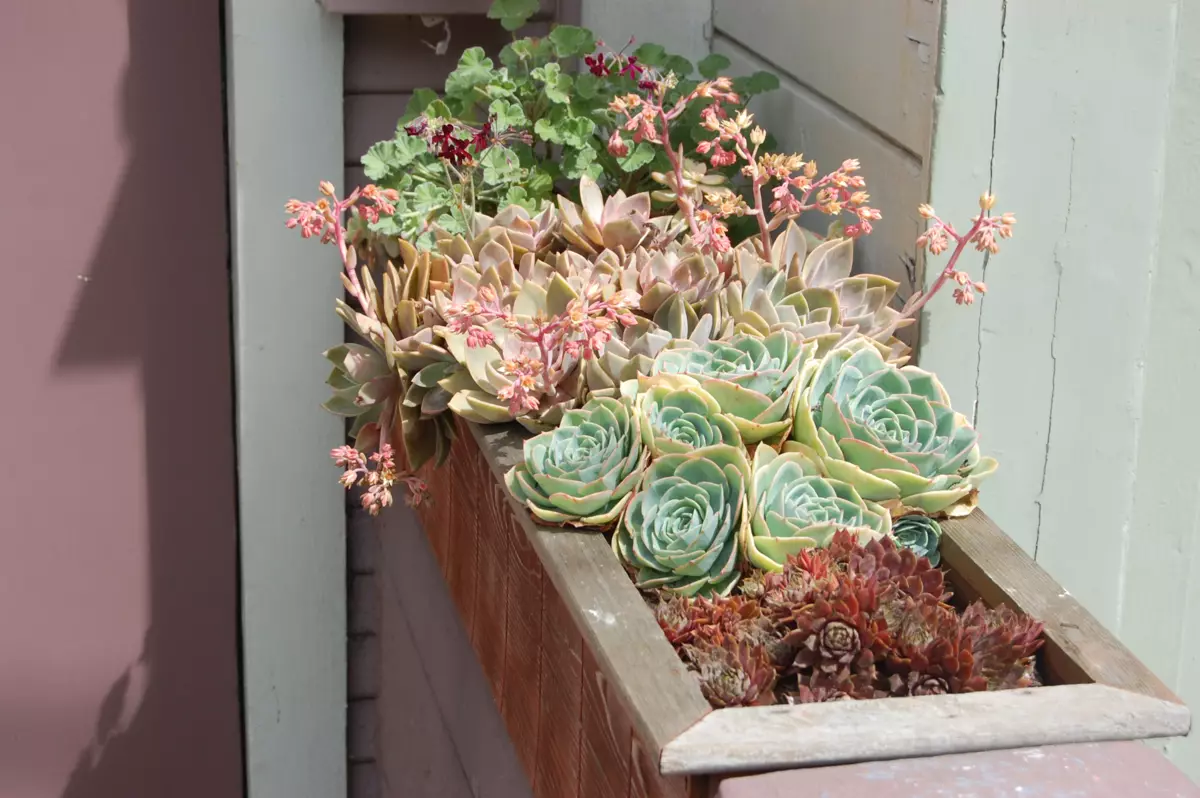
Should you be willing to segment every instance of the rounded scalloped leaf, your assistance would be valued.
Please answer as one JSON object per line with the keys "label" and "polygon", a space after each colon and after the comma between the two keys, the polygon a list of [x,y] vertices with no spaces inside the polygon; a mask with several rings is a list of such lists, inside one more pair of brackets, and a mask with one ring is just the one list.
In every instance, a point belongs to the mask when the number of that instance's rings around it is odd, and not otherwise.
{"label": "rounded scalloped leaf", "polygon": [[780,571],[789,557],[804,549],[828,545],[836,531],[846,529],[863,541],[883,537],[892,525],[888,511],[875,503],[866,501],[852,485],[829,477],[823,473],[821,465],[799,450],[777,454],[767,446],[760,446],[755,454],[753,475],[748,493],[750,509],[750,532],[743,536],[744,555],[756,567],[772,571]]}
{"label": "rounded scalloped leaf", "polygon": [[667,454],[654,461],[643,476],[641,487],[628,506],[613,537],[612,546],[618,557],[634,571],[636,584],[643,589],[662,589],[685,595],[727,595],[738,581],[741,540],[747,519],[745,509],[745,487],[751,471],[740,448],[719,444],[683,454]]}
{"label": "rounded scalloped leaf", "polygon": [[649,452],[643,449],[639,418],[624,401],[603,397],[593,399],[581,408],[563,412],[559,426],[526,440],[523,447],[524,462],[507,472],[506,482],[515,497],[524,503],[535,517],[546,523],[584,527],[606,527],[612,524],[630,499],[648,460]]}
{"label": "rounded scalloped leaf", "polygon": [[873,342],[861,336],[838,345],[821,359],[809,387],[796,404],[791,441],[818,455],[827,474],[854,486],[866,500],[893,502],[897,508],[909,508],[931,514],[961,515],[975,507],[977,485],[997,468],[995,459],[980,457],[977,434],[966,418],[949,407],[944,389],[933,374],[914,367],[900,367],[887,363]]}

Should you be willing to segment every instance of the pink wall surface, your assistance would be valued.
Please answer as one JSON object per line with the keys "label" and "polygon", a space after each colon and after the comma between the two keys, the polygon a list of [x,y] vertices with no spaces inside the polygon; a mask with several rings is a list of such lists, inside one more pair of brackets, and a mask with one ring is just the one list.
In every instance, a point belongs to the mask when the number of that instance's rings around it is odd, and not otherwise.
{"label": "pink wall surface", "polygon": [[74,0],[47,2],[11,0],[0,5],[0,231],[0,346],[3,352],[0,396],[0,796],[7,798],[234,798],[242,794],[237,638],[236,529],[220,4],[211,0]]}

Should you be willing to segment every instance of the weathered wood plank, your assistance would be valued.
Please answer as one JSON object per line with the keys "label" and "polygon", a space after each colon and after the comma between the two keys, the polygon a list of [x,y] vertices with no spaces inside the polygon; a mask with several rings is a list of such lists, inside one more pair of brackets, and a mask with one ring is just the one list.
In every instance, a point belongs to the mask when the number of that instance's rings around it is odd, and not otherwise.
{"label": "weathered wood plank", "polygon": [[477,534],[478,527],[477,488],[474,484],[472,446],[461,438],[454,444],[455,450],[453,456],[445,465],[450,491],[445,494],[449,508],[448,553],[449,561],[448,585],[469,639],[473,634],[478,549]]}
{"label": "weathered wood plank", "polygon": [[346,166],[357,166],[368,149],[378,141],[394,138],[399,118],[403,116],[412,94],[407,92],[346,95],[344,99],[344,157]]}
{"label": "weathered wood plank", "polygon": [[[474,46],[482,46],[494,59],[503,46],[512,40],[512,34],[504,30],[498,21],[475,15],[450,18],[451,40],[448,51],[440,56],[434,54],[433,47],[444,35],[442,27],[425,28],[415,16],[348,16],[344,28],[345,44],[344,89],[346,94],[401,93],[424,87],[441,90],[447,75],[454,70],[463,51]],[[518,35],[544,36],[550,25],[543,21],[532,23],[519,31]]]}
{"label": "weathered wood plank", "polygon": [[1044,622],[1046,642],[1042,660],[1050,681],[1061,684],[1095,682],[1175,702],[1180,700],[1072,596],[1041,568],[981,510],[965,518],[945,522],[942,548],[944,565],[952,570],[952,580],[992,606],[1003,603]]}
{"label": "weathered wood plank", "polygon": [[831,764],[1066,743],[1138,739],[1186,734],[1190,728],[1190,712],[1180,704],[1099,684],[1086,684],[974,693],[804,705],[715,710],[664,748],[660,764],[664,774],[703,774]]}
{"label": "weathered wood plank", "polygon": [[1200,798],[1200,789],[1149,746],[1131,742],[1110,742],[1007,750],[805,769],[732,778],[722,782],[716,798],[796,798],[800,796],[819,796],[823,798],[874,798],[885,795],[907,798],[914,796],[1011,796],[1034,795],[1059,797],[1082,796],[1092,798]]}
{"label": "weathered wood plank", "polygon": [[582,707],[583,745],[581,752],[581,798],[623,798],[628,795],[630,786],[629,756],[630,744],[630,726],[624,713],[614,714],[609,707],[609,691],[607,687],[607,678],[586,644],[583,648],[582,679],[583,684]]}
{"label": "weathered wood plank", "polygon": [[507,623],[503,685],[502,714],[520,760],[535,790],[536,786],[540,708],[541,650],[542,565],[527,536],[515,534],[510,537],[507,555],[506,617]]}
{"label": "weathered wood plank", "polygon": [[[846,159],[859,158],[873,203],[883,214],[873,233],[855,242],[855,271],[867,271],[885,275],[902,283],[901,298],[908,297],[915,272],[916,240],[923,225],[916,208],[925,198],[927,176],[920,159],[885,139],[837,106],[826,101],[785,76],[780,89],[753,99],[750,107],[759,123],[777,136],[780,150],[802,152],[806,158],[815,160],[822,173],[833,170]],[[729,73],[739,75],[771,67],[755,53],[748,51],[736,42],[717,36],[713,43],[713,51],[727,56],[732,63]],[[815,229],[824,230],[830,219],[817,213],[802,220]]]}
{"label": "weathered wood plank", "polygon": [[[483,483],[479,515],[480,531],[477,537],[479,573],[477,583],[476,610],[477,616],[472,635],[472,641],[498,706],[503,709],[507,620],[507,550],[515,525],[506,497],[506,487],[489,478],[489,483]],[[482,453],[476,449],[471,456],[487,471]]]}
{"label": "weathered wood plank", "polygon": [[575,798],[579,793],[581,753],[582,658],[582,639],[570,615],[549,578],[543,570],[542,575],[542,631],[540,697],[540,728],[547,731],[538,737],[536,793],[537,798]]}
{"label": "weathered wood plank", "polygon": [[[634,731],[648,750],[657,754],[665,744],[712,710],[695,682],[668,643],[640,595],[622,569],[602,535],[540,528],[531,521],[528,511],[507,496],[521,530],[532,545],[605,676],[608,688],[616,692],[623,707],[629,709]],[[470,427],[487,459],[494,478],[501,481],[505,472],[520,459],[521,436],[514,427]],[[514,574],[510,571],[510,597]],[[514,651],[511,640],[507,651]]]}
{"label": "weathered wood plank", "polygon": [[[938,27],[941,4],[920,0],[894,0],[882,4],[874,0],[852,0],[832,4],[816,0],[715,0],[713,12],[714,29],[741,44],[826,99],[863,120],[919,158],[926,157],[933,120]],[[852,31],[856,40],[870,45],[847,50],[843,37],[829,34],[833,31]]]}
{"label": "weathered wood plank", "polygon": [[[350,15],[456,15],[485,14],[491,6],[492,0],[318,0],[328,12]],[[556,0],[541,0],[540,14],[545,15],[555,12]],[[421,24],[414,20],[413,24]]]}

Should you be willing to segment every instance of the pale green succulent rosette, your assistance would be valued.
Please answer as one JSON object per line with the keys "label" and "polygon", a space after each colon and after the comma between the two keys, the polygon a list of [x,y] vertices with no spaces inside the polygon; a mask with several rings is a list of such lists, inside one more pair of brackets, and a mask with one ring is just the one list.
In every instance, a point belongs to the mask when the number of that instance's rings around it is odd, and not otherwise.
{"label": "pale green succulent rosette", "polygon": [[944,388],[933,374],[914,367],[899,368],[886,364],[877,349],[867,339],[856,338],[828,353],[798,404],[789,449],[815,453],[830,476],[853,485],[864,499],[894,503],[932,515],[967,515],[975,507],[978,484],[998,467],[994,459],[980,456],[977,433],[963,415],[953,411]]}
{"label": "pale green succulent rosette", "polygon": [[718,444],[741,447],[741,439],[736,425],[722,413],[719,404],[706,391],[693,381],[685,381],[668,378],[650,378],[637,396],[636,409],[641,418],[643,441],[654,456],[684,453]]}
{"label": "pale green succulent rosette", "polygon": [[735,335],[726,341],[711,341],[702,346],[679,347],[665,350],[657,356],[651,370],[652,375],[674,374],[691,376],[717,402],[722,412],[731,418],[746,445],[783,438],[791,426],[794,400],[815,369],[816,342],[802,343],[796,335],[786,331],[780,331],[764,337],[742,334]]}
{"label": "pale green succulent rosette", "polygon": [[604,528],[611,525],[628,502],[648,460],[649,452],[642,447],[638,418],[622,400],[595,397],[580,409],[565,411],[560,427],[528,439],[524,445],[524,461],[506,474],[506,483],[515,497],[527,506],[536,519],[549,524]]}
{"label": "pale green succulent rosette", "polygon": [[739,552],[745,518],[745,487],[749,479],[749,466],[741,449],[721,444],[682,454],[667,454],[653,461],[642,480],[641,487],[624,514],[611,543],[618,557],[635,571],[636,586],[643,589],[664,589],[683,595],[729,595],[739,578]]}
{"label": "pale green succulent rosette", "polygon": [[761,446],[756,450],[751,485],[748,493],[750,520],[743,542],[745,556],[751,564],[768,571],[781,571],[789,557],[805,549],[827,546],[837,531],[844,529],[854,534],[862,544],[886,536],[892,524],[888,510],[878,504],[863,499],[851,484],[823,475],[819,465],[800,451],[780,454],[769,447]]}

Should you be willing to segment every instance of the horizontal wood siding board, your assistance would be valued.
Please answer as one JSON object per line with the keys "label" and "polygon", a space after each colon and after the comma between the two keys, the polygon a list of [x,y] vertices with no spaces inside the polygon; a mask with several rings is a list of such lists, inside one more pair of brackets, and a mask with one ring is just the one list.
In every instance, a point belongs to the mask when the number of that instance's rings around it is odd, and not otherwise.
{"label": "horizontal wood siding board", "polygon": [[1163,682],[1159,679],[1072,596],[1036,563],[981,510],[967,517],[943,523],[943,564],[951,570],[956,584],[967,583],[968,591],[992,606],[1003,603],[1045,623],[1047,644],[1043,660],[1052,680],[1061,683],[1094,682],[1136,692],[1174,702],[1180,701]]}
{"label": "horizontal wood siding board", "polygon": [[948,695],[715,710],[665,747],[660,761],[664,775],[703,774],[776,769],[1068,743],[1139,739],[1187,734],[1190,727],[1190,712],[1179,704],[1099,684],[1088,684]]}
{"label": "horizontal wood siding board", "polygon": [[[924,200],[926,180],[921,161],[885,139],[837,106],[831,104],[783,75],[781,89],[754,99],[750,106],[758,122],[775,135],[780,150],[802,152],[806,158],[815,160],[822,174],[831,171],[848,158],[859,158],[873,205],[881,210],[882,220],[874,224],[874,233],[856,241],[855,270],[882,274],[901,282],[901,299],[911,292],[911,279],[905,268],[905,262],[916,262],[915,242],[922,226],[916,207]],[[732,75],[743,75],[770,66],[737,43],[718,35],[713,42],[713,50],[730,58]],[[829,224],[829,218],[816,214],[803,222],[821,231]]]}
{"label": "horizontal wood siding board", "polygon": [[[322,6],[330,12],[351,15],[481,15],[486,14],[493,0],[319,0]],[[539,15],[550,15],[554,13],[557,5],[555,0],[541,0]]]}
{"label": "horizontal wood siding board", "polygon": [[[508,499],[518,523],[540,557],[543,568],[584,637],[584,644],[592,651],[609,688],[617,692],[630,715],[636,735],[655,757],[664,745],[712,710],[695,682],[666,639],[640,595],[617,561],[603,535],[541,528],[534,524],[527,510],[508,495]],[[509,468],[521,460],[522,435],[515,427],[482,427],[472,424],[471,430],[490,465],[493,477],[500,481]]]}
{"label": "horizontal wood siding board", "polygon": [[[922,160],[928,151],[933,112],[940,4],[924,0],[847,0],[837,3],[808,0],[714,0],[714,30],[740,44],[831,103],[840,106],[896,142]],[[863,46],[846,48],[846,36],[851,36]]]}
{"label": "horizontal wood siding board", "polygon": [[346,166],[359,166],[362,157],[372,145],[379,141],[392,139],[395,135],[398,121],[403,115],[411,98],[411,93],[363,94],[346,95],[344,99],[344,141]]}
{"label": "horizontal wood siding board", "polygon": [[[350,16],[345,21],[345,43],[344,92],[347,96],[357,94],[408,93],[418,88],[442,89],[447,75],[454,70],[463,51],[474,46],[481,46],[494,58],[513,36],[496,21],[482,16],[450,17],[451,43],[445,55],[437,55],[432,48],[444,35],[441,27],[426,28],[418,18],[409,16]],[[548,21],[536,21],[518,31],[518,35],[543,36],[550,30]]]}

